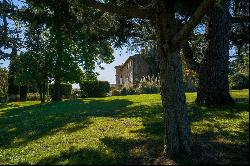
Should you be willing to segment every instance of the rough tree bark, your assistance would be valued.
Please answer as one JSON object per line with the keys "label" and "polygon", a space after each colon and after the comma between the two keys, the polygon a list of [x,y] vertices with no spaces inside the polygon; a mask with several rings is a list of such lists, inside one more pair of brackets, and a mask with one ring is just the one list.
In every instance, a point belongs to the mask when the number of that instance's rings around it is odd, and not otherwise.
{"label": "rough tree bark", "polygon": [[209,18],[208,29],[208,46],[206,51],[205,56],[200,66],[199,75],[199,85],[197,93],[197,100],[196,98],[197,103],[203,103],[207,105],[216,105],[233,104],[234,102],[229,92],[228,74],[229,70],[229,39],[231,23],[230,24],[229,4],[227,0],[221,0],[218,5],[217,3],[214,8],[212,8],[208,14]]}
{"label": "rough tree bark", "polygon": [[158,25],[159,43],[159,48],[160,70],[161,95],[164,114],[165,128],[165,139],[164,137],[165,150],[169,158],[175,159],[179,156],[180,152],[190,153],[189,140],[190,130],[188,116],[186,110],[186,101],[183,82],[183,77],[181,61],[179,51],[179,49],[174,47],[170,44],[172,39],[176,33],[177,29],[174,12],[172,7],[168,4],[164,10],[159,12],[157,24]]}

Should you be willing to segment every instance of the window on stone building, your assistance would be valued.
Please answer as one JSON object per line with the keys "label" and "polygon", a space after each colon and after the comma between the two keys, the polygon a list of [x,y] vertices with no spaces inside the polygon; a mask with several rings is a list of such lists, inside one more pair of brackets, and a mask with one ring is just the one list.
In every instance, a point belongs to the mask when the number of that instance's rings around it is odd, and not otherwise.
{"label": "window on stone building", "polygon": [[133,75],[131,71],[129,74],[129,81],[132,82],[133,82]]}

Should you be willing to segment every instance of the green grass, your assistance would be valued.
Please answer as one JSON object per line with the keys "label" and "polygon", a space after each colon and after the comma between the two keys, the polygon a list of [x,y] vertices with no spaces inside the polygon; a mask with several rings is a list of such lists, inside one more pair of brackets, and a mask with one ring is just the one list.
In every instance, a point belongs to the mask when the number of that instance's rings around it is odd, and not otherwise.
{"label": "green grass", "polygon": [[[163,125],[160,95],[138,95],[83,99],[53,103],[39,104],[39,102],[16,102],[0,105],[0,164],[158,164],[165,164],[169,161],[161,159],[163,148]],[[200,164],[204,163],[215,164],[249,164],[249,111],[248,107],[249,103],[249,90],[241,90],[231,92],[237,103],[235,106],[227,107],[206,107],[202,105],[195,105],[194,101],[196,97],[196,93],[187,93],[187,106],[192,129],[192,154],[180,161],[176,164]]]}

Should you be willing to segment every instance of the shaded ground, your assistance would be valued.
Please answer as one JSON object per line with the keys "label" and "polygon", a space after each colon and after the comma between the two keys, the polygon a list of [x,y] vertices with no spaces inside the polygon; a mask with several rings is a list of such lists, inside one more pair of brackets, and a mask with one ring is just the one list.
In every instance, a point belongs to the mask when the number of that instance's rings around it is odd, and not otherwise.
{"label": "shaded ground", "polygon": [[[96,98],[60,102],[58,103],[49,103],[41,105],[37,102],[18,102],[0,105],[0,164],[173,164],[173,162],[167,160],[162,157],[163,137],[163,125],[160,96],[158,95],[132,95],[132,96]],[[196,94],[192,93],[187,93],[187,103],[192,129],[193,152],[188,156],[183,156],[178,164],[249,164],[249,109],[248,90],[231,92],[238,103],[232,107],[212,107],[208,108],[201,105],[193,104]]]}

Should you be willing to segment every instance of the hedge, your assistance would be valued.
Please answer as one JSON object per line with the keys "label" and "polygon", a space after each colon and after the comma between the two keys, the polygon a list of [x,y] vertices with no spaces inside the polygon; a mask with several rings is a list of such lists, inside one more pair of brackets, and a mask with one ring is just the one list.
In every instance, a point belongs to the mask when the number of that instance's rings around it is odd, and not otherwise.
{"label": "hedge", "polygon": [[236,90],[243,89],[248,89],[249,87],[249,77],[242,74],[236,73],[238,74],[232,75],[234,76],[229,76],[229,81],[230,89]]}
{"label": "hedge", "polygon": [[83,81],[81,84],[80,82],[81,97],[102,97],[107,95],[107,94],[110,90],[111,89],[110,86],[109,82],[105,81],[100,81],[95,80],[91,81]]}
{"label": "hedge", "polygon": [[[67,83],[61,83],[60,89],[61,95],[63,98],[68,99],[71,97],[72,87],[72,85]],[[50,96],[53,96],[54,90],[54,84],[50,84],[52,85],[49,85],[49,90]]]}

